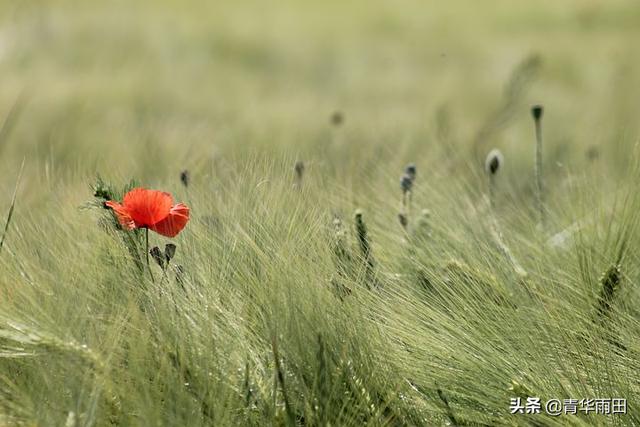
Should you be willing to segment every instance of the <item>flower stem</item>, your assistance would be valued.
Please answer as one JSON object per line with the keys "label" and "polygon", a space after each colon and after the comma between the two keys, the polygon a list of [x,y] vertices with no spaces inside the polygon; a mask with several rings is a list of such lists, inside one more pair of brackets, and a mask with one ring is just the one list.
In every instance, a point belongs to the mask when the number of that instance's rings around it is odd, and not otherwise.
{"label": "flower stem", "polygon": [[536,143],[535,158],[536,197],[540,224],[544,227],[546,218],[544,198],[543,167],[542,150],[543,150],[542,129],[542,116],[544,111],[542,106],[534,106],[532,110],[535,124]]}
{"label": "flower stem", "polygon": [[146,256],[146,262],[150,277],[153,283],[155,283],[154,277],[152,271],[150,267],[150,262],[149,241],[149,229],[145,227],[145,244],[146,250],[145,248]]}

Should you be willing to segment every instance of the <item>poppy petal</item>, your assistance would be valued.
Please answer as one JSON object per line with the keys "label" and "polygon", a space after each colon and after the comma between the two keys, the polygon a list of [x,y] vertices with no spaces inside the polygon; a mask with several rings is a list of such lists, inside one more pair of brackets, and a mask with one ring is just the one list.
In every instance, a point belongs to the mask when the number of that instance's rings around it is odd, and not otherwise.
{"label": "poppy petal", "polygon": [[128,192],[124,197],[123,204],[134,221],[137,227],[149,227],[165,219],[169,215],[173,201],[172,197],[169,193],[141,188],[136,188]]}
{"label": "poppy petal", "polygon": [[113,210],[119,222],[123,229],[128,230],[133,230],[136,226],[134,221],[129,214],[126,208],[122,205],[114,201],[108,201],[104,204]]}
{"label": "poppy petal", "polygon": [[179,234],[186,225],[189,219],[189,209],[186,205],[179,203],[172,207],[169,214],[166,218],[150,227],[150,229],[166,237],[174,237]]}

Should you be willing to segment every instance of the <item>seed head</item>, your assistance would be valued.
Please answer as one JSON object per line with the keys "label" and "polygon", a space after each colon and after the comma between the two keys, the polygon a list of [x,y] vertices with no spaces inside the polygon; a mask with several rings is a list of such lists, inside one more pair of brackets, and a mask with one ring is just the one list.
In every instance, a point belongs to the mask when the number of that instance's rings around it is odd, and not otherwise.
{"label": "seed head", "polygon": [[180,174],[180,179],[182,183],[185,187],[188,187],[190,180],[190,174],[188,170],[183,170]]}
{"label": "seed head", "polygon": [[108,190],[100,188],[97,188],[94,193],[94,197],[106,200],[110,200],[113,198],[112,197]]}
{"label": "seed head", "polygon": [[411,191],[413,184],[413,180],[409,174],[406,173],[401,177],[400,182],[401,188],[404,194]]}
{"label": "seed head", "polygon": [[301,180],[303,176],[305,168],[304,162],[300,160],[298,160],[295,164],[294,169],[298,180]]}
{"label": "seed head", "polygon": [[503,164],[504,160],[502,153],[497,149],[493,149],[488,153],[485,163],[485,172],[491,176],[496,175],[502,164]]}
{"label": "seed head", "polygon": [[152,257],[161,268],[164,268],[165,257],[164,256],[159,248],[160,247],[154,246],[149,252]]}
{"label": "seed head", "polygon": [[531,110],[533,116],[536,121],[540,120],[542,118],[544,109],[542,105],[536,105],[532,107]]}
{"label": "seed head", "polygon": [[332,124],[333,125],[337,127],[344,123],[344,117],[343,113],[339,111],[335,111],[331,116],[330,120]]}
{"label": "seed head", "polygon": [[165,253],[164,255],[167,262],[171,261],[173,258],[176,252],[176,245],[171,243],[165,245]]}
{"label": "seed head", "polygon": [[398,218],[401,225],[404,229],[406,229],[408,225],[408,220],[407,215],[401,212],[398,214]]}
{"label": "seed head", "polygon": [[594,161],[598,159],[600,155],[599,147],[595,146],[590,146],[585,153],[588,160],[590,161]]}
{"label": "seed head", "polygon": [[362,210],[358,209],[355,213],[356,232],[358,240],[362,255],[367,262],[368,266],[373,268],[373,262],[371,258],[371,250],[366,225],[363,219],[363,214]]}
{"label": "seed head", "polygon": [[415,181],[417,169],[416,171],[416,165],[413,163],[409,163],[405,168],[405,174],[409,176],[413,182],[414,179]]}
{"label": "seed head", "polygon": [[601,316],[607,316],[612,307],[614,298],[620,285],[622,274],[620,265],[613,265],[604,273],[600,281],[602,286],[601,292],[599,298],[599,304],[598,311]]}

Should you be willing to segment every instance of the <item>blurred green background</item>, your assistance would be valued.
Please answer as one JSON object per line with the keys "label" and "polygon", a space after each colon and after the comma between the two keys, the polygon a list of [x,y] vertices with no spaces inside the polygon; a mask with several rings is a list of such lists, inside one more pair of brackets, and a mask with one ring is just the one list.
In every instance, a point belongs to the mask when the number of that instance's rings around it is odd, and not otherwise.
{"label": "blurred green background", "polygon": [[[228,159],[232,168],[249,154],[300,157],[321,164],[331,159],[324,172],[336,178],[371,156],[426,164],[438,161],[438,120],[445,116],[456,151],[467,151],[488,118],[501,106],[505,87],[514,69],[529,56],[538,54],[541,64],[509,123],[487,137],[486,148],[501,147],[508,158],[531,149],[532,127],[526,107],[532,103],[545,103],[549,151],[560,164],[571,159],[580,166],[589,147],[598,146],[604,156],[615,156],[620,145],[636,142],[640,75],[637,42],[640,31],[640,5],[635,1],[429,1],[242,1],[192,2],[162,1],[3,1],[0,7],[0,119],[5,117],[22,93],[24,103],[9,135],[1,141],[2,189],[12,188],[21,157],[26,157],[29,174],[47,174],[47,179],[69,178],[67,183],[99,172],[153,181],[176,175],[183,168],[203,168],[216,157]],[[331,146],[330,114],[338,109],[346,116],[341,136],[350,148]],[[515,175],[524,163],[513,159],[510,169]]]}

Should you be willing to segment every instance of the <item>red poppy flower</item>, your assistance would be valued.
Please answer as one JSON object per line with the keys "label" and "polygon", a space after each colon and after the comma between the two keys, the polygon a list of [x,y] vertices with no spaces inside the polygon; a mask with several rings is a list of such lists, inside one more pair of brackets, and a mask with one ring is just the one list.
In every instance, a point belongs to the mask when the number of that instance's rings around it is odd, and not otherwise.
{"label": "red poppy flower", "polygon": [[173,206],[173,198],[169,193],[141,188],[135,188],[125,195],[122,204],[114,201],[109,201],[105,204],[114,211],[122,227],[127,230],[132,230],[138,228],[147,228],[167,237],[174,237],[182,231],[189,219],[189,208],[181,202]]}

